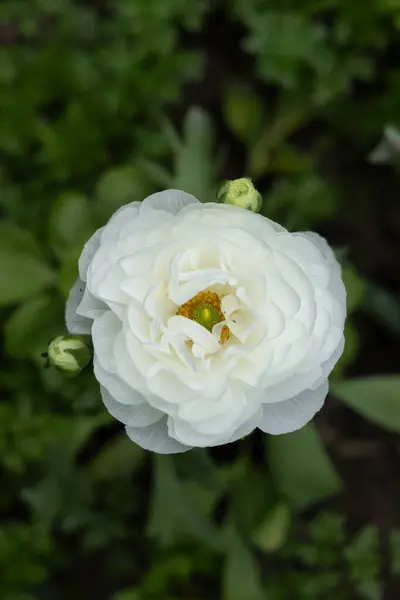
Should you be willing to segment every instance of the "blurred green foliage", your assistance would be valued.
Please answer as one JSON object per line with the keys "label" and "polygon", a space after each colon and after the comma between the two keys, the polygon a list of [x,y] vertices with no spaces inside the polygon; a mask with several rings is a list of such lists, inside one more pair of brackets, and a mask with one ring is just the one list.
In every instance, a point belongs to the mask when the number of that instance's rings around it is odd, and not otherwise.
{"label": "blurred green foliage", "polygon": [[[78,379],[67,380],[55,370],[44,370],[41,356],[51,338],[64,332],[63,306],[75,277],[82,244],[120,205],[164,187],[178,187],[212,202],[220,178],[250,175],[264,195],[263,213],[291,229],[321,228],[343,217],[357,222],[359,207],[340,178],[332,177],[329,162],[341,143],[375,162],[398,166],[398,134],[393,123],[399,123],[400,72],[388,57],[398,46],[400,7],[398,0],[303,0],[245,0],[188,3],[183,0],[3,0],[0,5],[0,298],[3,345],[0,376],[0,589],[3,600],[179,600],[292,600],[381,599],[379,530],[367,524],[350,536],[343,513],[320,508],[332,497],[342,494],[344,484],[314,423],[288,436],[265,437],[263,448],[253,449],[254,435],[222,452],[197,450],[175,457],[149,456],[126,438],[102,408],[97,386],[88,368]],[[347,248],[337,247],[349,296],[345,352],[333,374],[333,392],[341,401],[369,421],[391,431],[400,432],[400,377],[392,375],[345,379],[347,369],[356,361],[361,342],[356,315],[367,313],[392,336],[400,333],[399,300],[388,290],[357,272]],[[208,79],[203,73],[213,73],[212,37],[226,31],[232,47],[216,40],[230,67]],[[386,572],[400,573],[399,532],[392,530]],[[212,99],[213,113],[187,104],[190,85]],[[228,57],[238,51],[255,69],[246,76]],[[231,173],[230,158],[238,165],[237,148],[242,172]]]}

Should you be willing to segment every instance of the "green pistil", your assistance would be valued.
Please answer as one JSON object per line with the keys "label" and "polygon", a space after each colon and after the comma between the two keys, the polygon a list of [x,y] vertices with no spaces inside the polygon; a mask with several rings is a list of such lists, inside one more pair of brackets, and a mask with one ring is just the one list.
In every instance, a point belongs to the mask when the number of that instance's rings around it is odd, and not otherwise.
{"label": "green pistil", "polygon": [[224,317],[221,313],[221,311],[214,306],[208,303],[200,303],[193,309],[192,318],[193,320],[201,325],[209,331],[212,332],[213,327],[217,324],[222,321]]}

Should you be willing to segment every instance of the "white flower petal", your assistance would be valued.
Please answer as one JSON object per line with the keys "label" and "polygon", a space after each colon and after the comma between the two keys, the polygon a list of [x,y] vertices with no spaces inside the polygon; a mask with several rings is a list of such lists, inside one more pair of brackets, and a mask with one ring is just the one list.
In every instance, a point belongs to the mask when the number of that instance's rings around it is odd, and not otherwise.
{"label": "white flower petal", "polygon": [[321,367],[324,375],[327,378],[340,358],[344,350],[345,344],[345,339],[343,335],[336,350],[328,360],[323,363]]}
{"label": "white flower petal", "polygon": [[182,334],[185,339],[193,341],[197,345],[204,350],[205,353],[215,353],[220,349],[220,345],[211,333],[197,322],[182,316],[173,316],[168,319],[167,325],[171,332]]}
{"label": "white flower petal", "polygon": [[224,442],[222,443],[231,443],[236,441],[252,433],[258,426],[262,418],[263,412],[263,407],[260,407],[258,411],[248,420],[244,423],[235,431],[233,435]]}
{"label": "white flower petal", "polygon": [[[149,385],[145,378],[144,373],[140,371],[132,359],[128,347],[126,337],[122,328],[114,340],[114,346],[113,350],[115,359],[116,369],[116,375],[122,380],[131,388],[136,390],[140,393],[144,395],[148,393]],[[144,355],[143,348],[140,352]]]}
{"label": "white flower petal", "polygon": [[262,419],[257,425],[263,432],[275,435],[287,433],[297,430],[306,425],[323,406],[328,390],[328,382],[325,380],[317,389],[304,391],[294,398],[281,402],[270,404],[264,404]]}
{"label": "white flower petal", "polygon": [[163,413],[153,408],[143,399],[142,403],[133,405],[121,404],[114,399],[105,388],[101,387],[101,394],[103,402],[109,413],[115,418],[126,425],[132,427],[145,427],[157,422],[163,417]]}
{"label": "white flower petal", "polygon": [[102,229],[98,229],[86,243],[84,247],[78,263],[79,267],[79,272],[80,278],[84,281],[86,281],[86,276],[89,265],[95,253],[100,246],[101,240],[101,235],[104,228],[100,228]]}
{"label": "white flower petal", "polygon": [[116,369],[114,354],[114,343],[116,338],[122,327],[121,323],[115,315],[110,311],[94,321],[92,328],[92,336],[95,355],[102,367],[108,372],[115,373]]}
{"label": "white flower petal", "polygon": [[314,232],[303,232],[294,234],[296,236],[305,238],[315,245],[322,254],[327,261],[331,264],[336,264],[340,269],[339,263],[338,263],[333,251],[325,239],[325,238]]}
{"label": "white flower petal", "polygon": [[120,234],[120,232],[126,222],[133,220],[138,216],[141,202],[135,201],[121,207],[118,211],[116,211],[102,231],[101,238],[101,243],[114,243],[118,241]]}
{"label": "white flower petal", "polygon": [[127,426],[126,429],[126,433],[131,440],[146,450],[148,450],[162,454],[172,454],[184,452],[190,450],[191,447],[179,443],[168,435],[167,423],[167,419],[166,417],[149,426],[139,428]]}
{"label": "white flower petal", "polygon": [[91,333],[92,321],[89,319],[77,314],[77,309],[81,302],[85,291],[85,284],[79,277],[70,291],[66,305],[65,318],[67,330],[72,334],[87,335]]}
{"label": "white flower petal", "polygon": [[[71,291],[66,310],[67,327],[74,333],[92,333],[94,349],[94,373],[101,386],[104,403],[111,414],[126,425],[127,434],[144,448],[157,452],[182,452],[193,446],[213,446],[231,442],[248,434],[257,426],[269,433],[283,433],[302,427],[322,405],[327,391],[327,377],[343,351],[343,329],[346,313],[346,296],[339,265],[326,241],[312,233],[292,234],[262,216],[229,205],[203,204],[192,196],[178,190],[168,190],[122,207],[86,244],[79,261],[80,277]],[[177,314],[179,307],[203,290],[217,293],[221,299],[224,321],[214,326],[212,333],[194,321]],[[225,322],[231,334],[221,344],[221,332]]]}
{"label": "white flower petal", "polygon": [[144,213],[150,209],[155,210],[161,210],[175,214],[176,214],[185,207],[191,204],[201,204],[198,199],[192,195],[182,191],[173,189],[168,190],[152,194],[143,201],[141,207],[141,212]]}
{"label": "white flower petal", "polygon": [[139,404],[143,402],[143,395],[135,389],[131,387],[120,378],[117,374],[113,374],[105,370],[100,364],[96,356],[94,356],[93,363],[93,367],[95,376],[98,381],[118,403],[129,405]]}
{"label": "white flower petal", "polygon": [[77,314],[81,316],[92,320],[101,316],[108,310],[107,306],[103,301],[99,300],[92,295],[86,287],[86,288],[81,301],[76,310]]}

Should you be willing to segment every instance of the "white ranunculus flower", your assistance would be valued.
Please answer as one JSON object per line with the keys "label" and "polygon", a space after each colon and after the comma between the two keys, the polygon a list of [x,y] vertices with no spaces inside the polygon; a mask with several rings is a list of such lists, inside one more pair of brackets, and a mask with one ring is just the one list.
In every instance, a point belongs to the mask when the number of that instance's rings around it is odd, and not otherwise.
{"label": "white ranunculus flower", "polygon": [[304,426],[322,406],[328,390],[327,377],[343,351],[346,296],[339,265],[325,240],[313,233],[290,233],[273,221],[238,207],[211,203],[203,204],[189,194],[169,189],[123,207],[115,213],[106,226],[96,232],[85,246],[79,262],[80,277],[71,291],[66,310],[67,325],[71,334],[92,334],[94,350],[94,372],[101,386],[102,397],[107,410],[125,425],[128,436],[143,448],[162,453],[177,453],[196,447],[216,446],[237,440],[258,428],[271,435],[291,432]]}

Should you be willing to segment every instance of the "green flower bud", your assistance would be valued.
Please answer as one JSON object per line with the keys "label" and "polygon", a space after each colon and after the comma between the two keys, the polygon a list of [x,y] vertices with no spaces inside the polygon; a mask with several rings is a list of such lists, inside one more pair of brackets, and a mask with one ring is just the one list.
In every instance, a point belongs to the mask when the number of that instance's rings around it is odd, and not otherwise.
{"label": "green flower bud", "polygon": [[220,188],[217,194],[218,202],[227,204],[231,204],[255,212],[259,212],[262,202],[262,196],[255,188],[250,178],[245,177],[238,179],[226,181]]}
{"label": "green flower bud", "polygon": [[92,358],[92,350],[88,345],[88,339],[83,336],[66,335],[57,337],[49,344],[47,356],[47,366],[52,366],[70,375],[78,375],[88,364]]}

